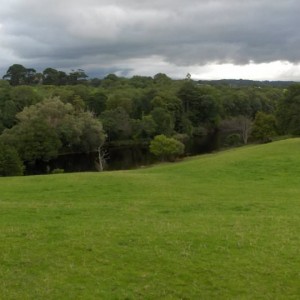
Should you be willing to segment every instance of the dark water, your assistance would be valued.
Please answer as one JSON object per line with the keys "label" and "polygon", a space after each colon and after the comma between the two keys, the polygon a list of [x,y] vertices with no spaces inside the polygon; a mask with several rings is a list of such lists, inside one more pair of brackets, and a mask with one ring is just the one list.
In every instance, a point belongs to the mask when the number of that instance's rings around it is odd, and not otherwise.
{"label": "dark water", "polygon": [[141,166],[148,165],[154,163],[156,159],[149,151],[149,146],[144,146],[136,145],[132,146],[112,147],[108,149],[108,157],[106,167],[105,169],[109,170],[128,169],[136,168]]}
{"label": "dark water", "polygon": [[[130,145],[128,146],[123,146],[115,147],[111,146],[105,149],[108,155],[107,156],[105,170],[118,170],[138,168],[138,167],[148,165],[156,162],[158,160],[149,151],[149,145]],[[36,162],[34,165],[26,164],[26,174],[43,174],[50,173],[56,169],[62,169],[67,172],[97,171],[96,163],[98,158],[98,153],[83,154],[75,154],[61,155],[57,158],[48,162],[40,161]],[[186,145],[186,155],[194,155],[213,152],[212,151],[219,149],[219,133],[214,133],[202,138],[195,138]]]}

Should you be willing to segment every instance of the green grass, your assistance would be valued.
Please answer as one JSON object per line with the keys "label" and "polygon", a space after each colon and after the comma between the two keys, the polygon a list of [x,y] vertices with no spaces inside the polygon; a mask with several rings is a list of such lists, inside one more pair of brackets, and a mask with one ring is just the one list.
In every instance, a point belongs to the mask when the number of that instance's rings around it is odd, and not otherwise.
{"label": "green grass", "polygon": [[0,178],[0,299],[188,299],[300,299],[300,139],[290,139],[263,145],[246,147],[189,159],[179,163],[161,165],[140,170],[99,173],[87,173],[7,178]]}

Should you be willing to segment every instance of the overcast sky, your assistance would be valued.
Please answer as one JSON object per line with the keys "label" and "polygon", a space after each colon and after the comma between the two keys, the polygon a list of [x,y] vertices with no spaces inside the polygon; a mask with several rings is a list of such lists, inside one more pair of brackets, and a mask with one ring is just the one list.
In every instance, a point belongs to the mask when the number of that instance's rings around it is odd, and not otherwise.
{"label": "overcast sky", "polygon": [[299,16],[300,0],[150,0],[0,0],[0,71],[1,77],[10,65],[17,63],[41,71],[47,67],[51,67],[67,71],[82,68],[91,76],[101,75],[112,72],[122,76],[143,75],[153,76],[161,71],[174,78],[184,78],[189,71],[193,79],[212,79],[233,78],[273,80],[300,80],[300,20]]}

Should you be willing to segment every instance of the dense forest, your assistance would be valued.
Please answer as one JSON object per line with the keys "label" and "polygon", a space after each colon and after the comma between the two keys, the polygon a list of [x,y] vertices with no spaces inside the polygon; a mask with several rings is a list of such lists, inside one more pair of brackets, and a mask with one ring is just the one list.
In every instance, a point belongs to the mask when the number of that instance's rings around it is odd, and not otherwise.
{"label": "dense forest", "polygon": [[137,76],[126,78],[111,74],[101,79],[97,78],[89,79],[84,70],[73,70],[69,74],[52,68],[47,68],[40,74],[34,69],[15,64],[9,67],[0,84],[0,176],[51,173],[67,171],[101,170],[119,168],[127,168],[152,162],[156,160],[173,160],[183,156],[212,151],[220,147],[228,147],[237,146],[251,142],[270,142],[274,136],[289,134],[300,134],[300,85],[291,83],[238,81],[193,81],[189,74],[181,80],[173,80],[165,74],[159,73],[153,77]]}

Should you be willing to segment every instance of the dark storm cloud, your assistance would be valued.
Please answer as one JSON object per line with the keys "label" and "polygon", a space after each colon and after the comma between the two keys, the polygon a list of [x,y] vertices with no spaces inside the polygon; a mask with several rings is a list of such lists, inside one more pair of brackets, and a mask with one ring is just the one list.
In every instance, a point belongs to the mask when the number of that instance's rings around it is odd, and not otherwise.
{"label": "dark storm cloud", "polygon": [[296,63],[300,61],[300,40],[298,32],[300,2],[295,0],[277,1],[270,0],[252,1],[235,0],[203,1],[156,0],[152,1],[131,0],[107,1],[88,0],[84,1],[72,0],[54,0],[50,1],[26,0],[0,0],[0,52],[2,59],[1,68],[8,64],[22,62],[38,67],[54,66],[64,68],[87,66],[114,66],[123,61],[130,60],[133,64],[135,59],[154,57],[160,57],[171,64],[181,66],[204,65],[210,63],[224,63],[245,64],[251,61],[259,63],[282,60]]}

